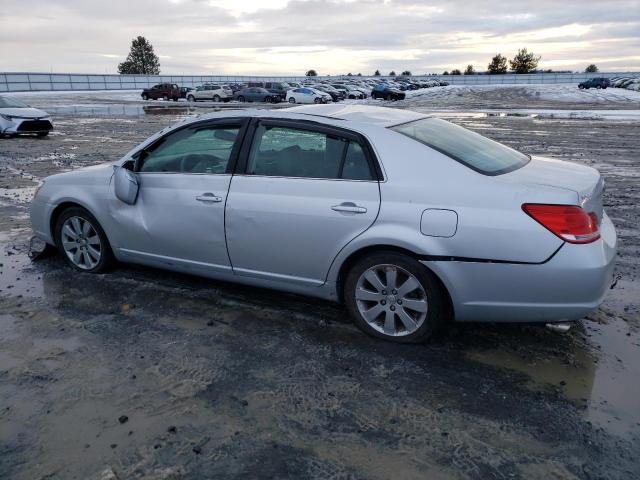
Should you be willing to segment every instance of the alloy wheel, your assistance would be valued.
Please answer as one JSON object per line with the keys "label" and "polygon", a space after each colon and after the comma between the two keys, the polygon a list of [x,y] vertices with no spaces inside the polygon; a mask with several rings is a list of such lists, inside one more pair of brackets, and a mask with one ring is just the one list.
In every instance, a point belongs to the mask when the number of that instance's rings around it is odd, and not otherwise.
{"label": "alloy wheel", "polygon": [[428,308],[427,294],[421,283],[413,274],[398,266],[389,264],[381,264],[369,268],[360,275],[355,288],[355,297],[358,310],[363,319],[375,330],[385,335],[392,336],[406,336],[416,331],[424,322],[427,316]]}
{"label": "alloy wheel", "polygon": [[74,265],[83,270],[91,270],[97,266],[102,256],[102,246],[99,235],[93,225],[84,217],[74,216],[67,219],[64,223],[61,230],[61,238],[62,246],[67,256]]}

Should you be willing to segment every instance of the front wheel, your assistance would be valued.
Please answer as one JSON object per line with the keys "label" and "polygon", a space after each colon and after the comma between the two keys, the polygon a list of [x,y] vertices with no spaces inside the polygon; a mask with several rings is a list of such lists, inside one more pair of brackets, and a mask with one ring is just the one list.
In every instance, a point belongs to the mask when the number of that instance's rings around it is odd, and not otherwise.
{"label": "front wheel", "polygon": [[314,99],[314,103],[316,104],[320,104],[322,101],[322,99],[317,97]]}
{"label": "front wheel", "polygon": [[195,97],[192,95],[190,95],[187,97],[187,101],[190,102],[195,102]]}
{"label": "front wheel", "polygon": [[142,97],[142,99],[146,101],[146,100],[150,99],[149,98],[147,94],[143,94]]}
{"label": "front wheel", "polygon": [[246,102],[245,101],[245,97],[243,96],[238,96],[237,100],[242,103]]}
{"label": "front wheel", "polygon": [[435,333],[444,321],[447,310],[446,296],[435,275],[416,260],[406,255],[391,251],[372,254],[359,260],[349,271],[344,282],[344,302],[357,327],[370,335],[387,340],[404,343],[413,343],[425,341]]}
{"label": "front wheel", "polygon": [[55,234],[55,240],[59,250],[63,253],[67,263],[75,269],[83,272],[98,273],[105,271],[113,264],[114,258],[106,235],[96,219],[86,209],[79,207],[72,207],[65,210],[56,221]]}
{"label": "front wheel", "polygon": [[220,102],[220,96],[218,95],[214,95],[212,100],[215,102]]}

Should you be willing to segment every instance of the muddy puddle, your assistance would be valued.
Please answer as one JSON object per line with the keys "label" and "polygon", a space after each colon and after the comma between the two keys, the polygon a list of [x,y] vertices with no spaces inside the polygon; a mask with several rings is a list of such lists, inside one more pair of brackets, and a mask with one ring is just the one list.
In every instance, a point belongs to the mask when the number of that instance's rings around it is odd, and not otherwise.
{"label": "muddy puddle", "polygon": [[[526,387],[536,391],[556,389],[580,409],[585,419],[613,434],[631,438],[638,435],[640,424],[640,342],[640,332],[631,328],[627,323],[619,319],[612,318],[602,323],[587,320],[573,327],[575,331],[570,334],[577,338],[566,343],[567,350],[541,355],[522,354],[501,348],[490,350],[469,349],[466,354],[469,358],[482,363],[523,373],[528,377]],[[602,352],[615,352],[613,356],[602,355]]]}

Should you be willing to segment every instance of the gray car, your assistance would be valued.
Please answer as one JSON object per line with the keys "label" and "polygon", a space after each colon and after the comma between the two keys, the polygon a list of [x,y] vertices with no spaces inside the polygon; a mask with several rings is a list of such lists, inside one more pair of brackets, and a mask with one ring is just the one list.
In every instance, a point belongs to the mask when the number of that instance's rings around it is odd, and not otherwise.
{"label": "gray car", "polygon": [[48,177],[35,195],[30,211],[35,237],[57,246],[71,266],[82,272],[102,272],[117,260],[344,302],[358,327],[375,336],[406,343],[424,340],[446,321],[491,321],[550,322],[579,319],[599,305],[608,287],[616,252],[616,233],[602,206],[603,180],[597,171],[589,167],[543,158],[533,158],[448,122],[411,111],[367,106],[320,105],[280,110],[242,110],[213,113],[189,119],[161,131],[117,161]]}

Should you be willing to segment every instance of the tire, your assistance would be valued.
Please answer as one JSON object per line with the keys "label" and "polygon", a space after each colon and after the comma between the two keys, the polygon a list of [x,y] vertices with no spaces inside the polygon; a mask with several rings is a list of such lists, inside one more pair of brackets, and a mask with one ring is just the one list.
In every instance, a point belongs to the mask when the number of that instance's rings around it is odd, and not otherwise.
{"label": "tire", "polygon": [[188,95],[187,97],[187,101],[190,102],[194,102],[196,101],[194,96],[192,95]]}
{"label": "tire", "polygon": [[212,99],[215,102],[220,102],[220,96],[218,95],[214,95]]}
{"label": "tire", "polygon": [[317,97],[314,99],[314,103],[317,104],[318,104],[322,103],[322,99]]}
{"label": "tire", "polygon": [[238,98],[237,98],[239,102],[244,103],[245,101],[245,97],[243,96],[238,96]]}
{"label": "tire", "polygon": [[290,97],[288,100],[289,103],[291,104],[295,104],[296,102],[295,98],[294,97]]}
{"label": "tire", "polygon": [[142,95],[142,99],[146,101],[147,100],[149,99],[148,95],[146,93]]}
{"label": "tire", "polygon": [[[362,258],[353,265],[345,277],[343,290],[344,302],[356,326],[366,333],[375,337],[400,343],[416,343],[425,341],[440,329],[446,318],[448,304],[446,295],[436,276],[416,260],[406,255],[392,251],[380,251]],[[378,289],[366,278],[371,278],[371,272],[385,272],[384,280],[378,275]],[[385,290],[389,284],[387,280],[393,282],[396,287],[389,291]],[[395,272],[395,283],[392,275],[386,278],[387,272]],[[369,320],[360,311],[371,312]],[[360,292],[356,299],[356,289]],[[416,285],[413,289],[408,285]],[[387,322],[390,317],[392,321]]]}
{"label": "tire", "polygon": [[596,89],[600,89],[603,87],[601,85],[597,85],[596,88]]}
{"label": "tire", "polygon": [[49,135],[49,134],[48,130],[47,132],[39,132],[37,133],[37,137],[42,138],[43,138]]}
{"label": "tire", "polygon": [[[80,207],[70,207],[62,212],[55,223],[55,242],[66,261],[71,267],[79,271],[89,273],[100,273],[108,270],[114,264],[114,257],[106,234],[95,217],[85,209]],[[78,251],[80,255],[77,262],[73,258]],[[85,222],[90,225],[90,229],[83,229]],[[75,242],[74,237],[70,233],[75,233],[78,238]],[[99,253],[97,259],[91,249]],[[75,244],[68,248],[67,244]],[[70,232],[65,227],[71,227]],[[80,235],[77,234],[80,227]],[[79,223],[74,222],[76,218]]]}
{"label": "tire", "polygon": [[164,101],[169,101],[169,99],[168,95],[165,95],[162,97]]}
{"label": "tire", "polygon": [[268,96],[266,97],[264,98],[266,99],[264,99],[266,103],[273,103],[273,101],[272,97]]}

